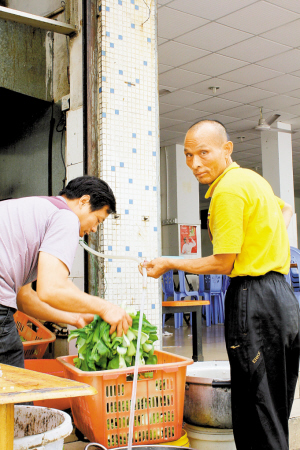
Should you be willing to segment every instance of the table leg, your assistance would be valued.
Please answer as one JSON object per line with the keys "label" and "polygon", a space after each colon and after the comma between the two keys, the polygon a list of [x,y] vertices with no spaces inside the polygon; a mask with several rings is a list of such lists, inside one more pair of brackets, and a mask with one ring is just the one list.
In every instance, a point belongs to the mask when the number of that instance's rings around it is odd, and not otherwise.
{"label": "table leg", "polygon": [[192,357],[195,362],[204,360],[203,356],[202,347],[202,306],[198,306],[196,312],[192,312],[192,329],[193,351],[193,355]]}
{"label": "table leg", "polygon": [[14,404],[0,404],[0,450],[13,450],[14,432]]}

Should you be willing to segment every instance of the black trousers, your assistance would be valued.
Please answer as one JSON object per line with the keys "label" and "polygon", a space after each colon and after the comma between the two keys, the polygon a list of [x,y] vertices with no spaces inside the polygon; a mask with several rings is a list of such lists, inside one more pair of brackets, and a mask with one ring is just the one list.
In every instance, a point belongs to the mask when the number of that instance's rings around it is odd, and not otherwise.
{"label": "black trousers", "polygon": [[13,315],[16,310],[0,304],[0,363],[10,365],[17,367],[24,368],[24,354],[23,345],[19,336],[19,334],[14,321]]}
{"label": "black trousers", "polygon": [[255,277],[239,277],[233,278],[228,289],[225,301],[225,334],[226,344],[231,370],[231,385],[233,430],[237,450],[285,450],[289,449],[288,421],[292,406],[299,368],[300,344],[299,330],[300,316],[298,302],[284,276],[276,272],[270,272],[263,276]]}

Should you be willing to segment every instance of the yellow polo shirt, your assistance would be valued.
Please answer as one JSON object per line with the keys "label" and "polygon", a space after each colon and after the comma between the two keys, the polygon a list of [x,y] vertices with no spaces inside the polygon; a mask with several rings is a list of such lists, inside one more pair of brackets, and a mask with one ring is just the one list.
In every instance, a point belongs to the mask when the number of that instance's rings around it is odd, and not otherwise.
{"label": "yellow polo shirt", "polygon": [[272,188],[266,180],[252,170],[241,168],[233,162],[212,184],[208,190],[205,197],[212,197],[208,214],[209,228],[212,235],[213,254],[226,254],[233,253],[237,254],[230,277],[243,276],[259,276],[271,271],[276,271],[284,274],[288,273],[290,266],[290,249],[288,236],[281,210],[284,205],[284,201],[274,195]]}

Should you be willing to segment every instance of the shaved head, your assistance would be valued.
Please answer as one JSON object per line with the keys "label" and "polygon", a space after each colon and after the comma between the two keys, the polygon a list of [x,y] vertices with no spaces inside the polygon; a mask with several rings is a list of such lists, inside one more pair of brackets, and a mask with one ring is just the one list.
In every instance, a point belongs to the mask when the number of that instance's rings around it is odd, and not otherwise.
{"label": "shaved head", "polygon": [[202,184],[211,184],[232,162],[231,155],[233,148],[233,144],[229,139],[225,126],[219,122],[211,120],[202,120],[193,125],[188,131],[185,138],[184,149],[187,164],[193,172],[197,179]]}
{"label": "shaved head", "polygon": [[213,138],[217,145],[222,145],[228,141],[229,141],[229,137],[226,129],[224,125],[218,121],[210,120],[203,120],[196,123],[189,128],[187,135],[191,132],[196,136],[199,136],[200,139],[202,135],[204,136],[208,136],[211,138]]}

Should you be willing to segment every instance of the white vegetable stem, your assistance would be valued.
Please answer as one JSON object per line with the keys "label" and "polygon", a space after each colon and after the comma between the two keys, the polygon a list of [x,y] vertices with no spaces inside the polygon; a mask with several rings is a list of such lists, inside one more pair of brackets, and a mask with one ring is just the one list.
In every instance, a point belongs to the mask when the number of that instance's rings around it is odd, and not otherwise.
{"label": "white vegetable stem", "polygon": [[142,294],[142,298],[140,311],[138,334],[136,352],[135,361],[133,383],[132,387],[131,406],[130,410],[129,431],[128,446],[128,450],[132,449],[133,432],[134,420],[135,409],[136,397],[137,386],[138,372],[138,368],[140,361],[140,343],[141,339],[143,318],[144,310],[145,296],[147,284],[147,273],[146,268],[143,268],[143,286],[144,288]]}

